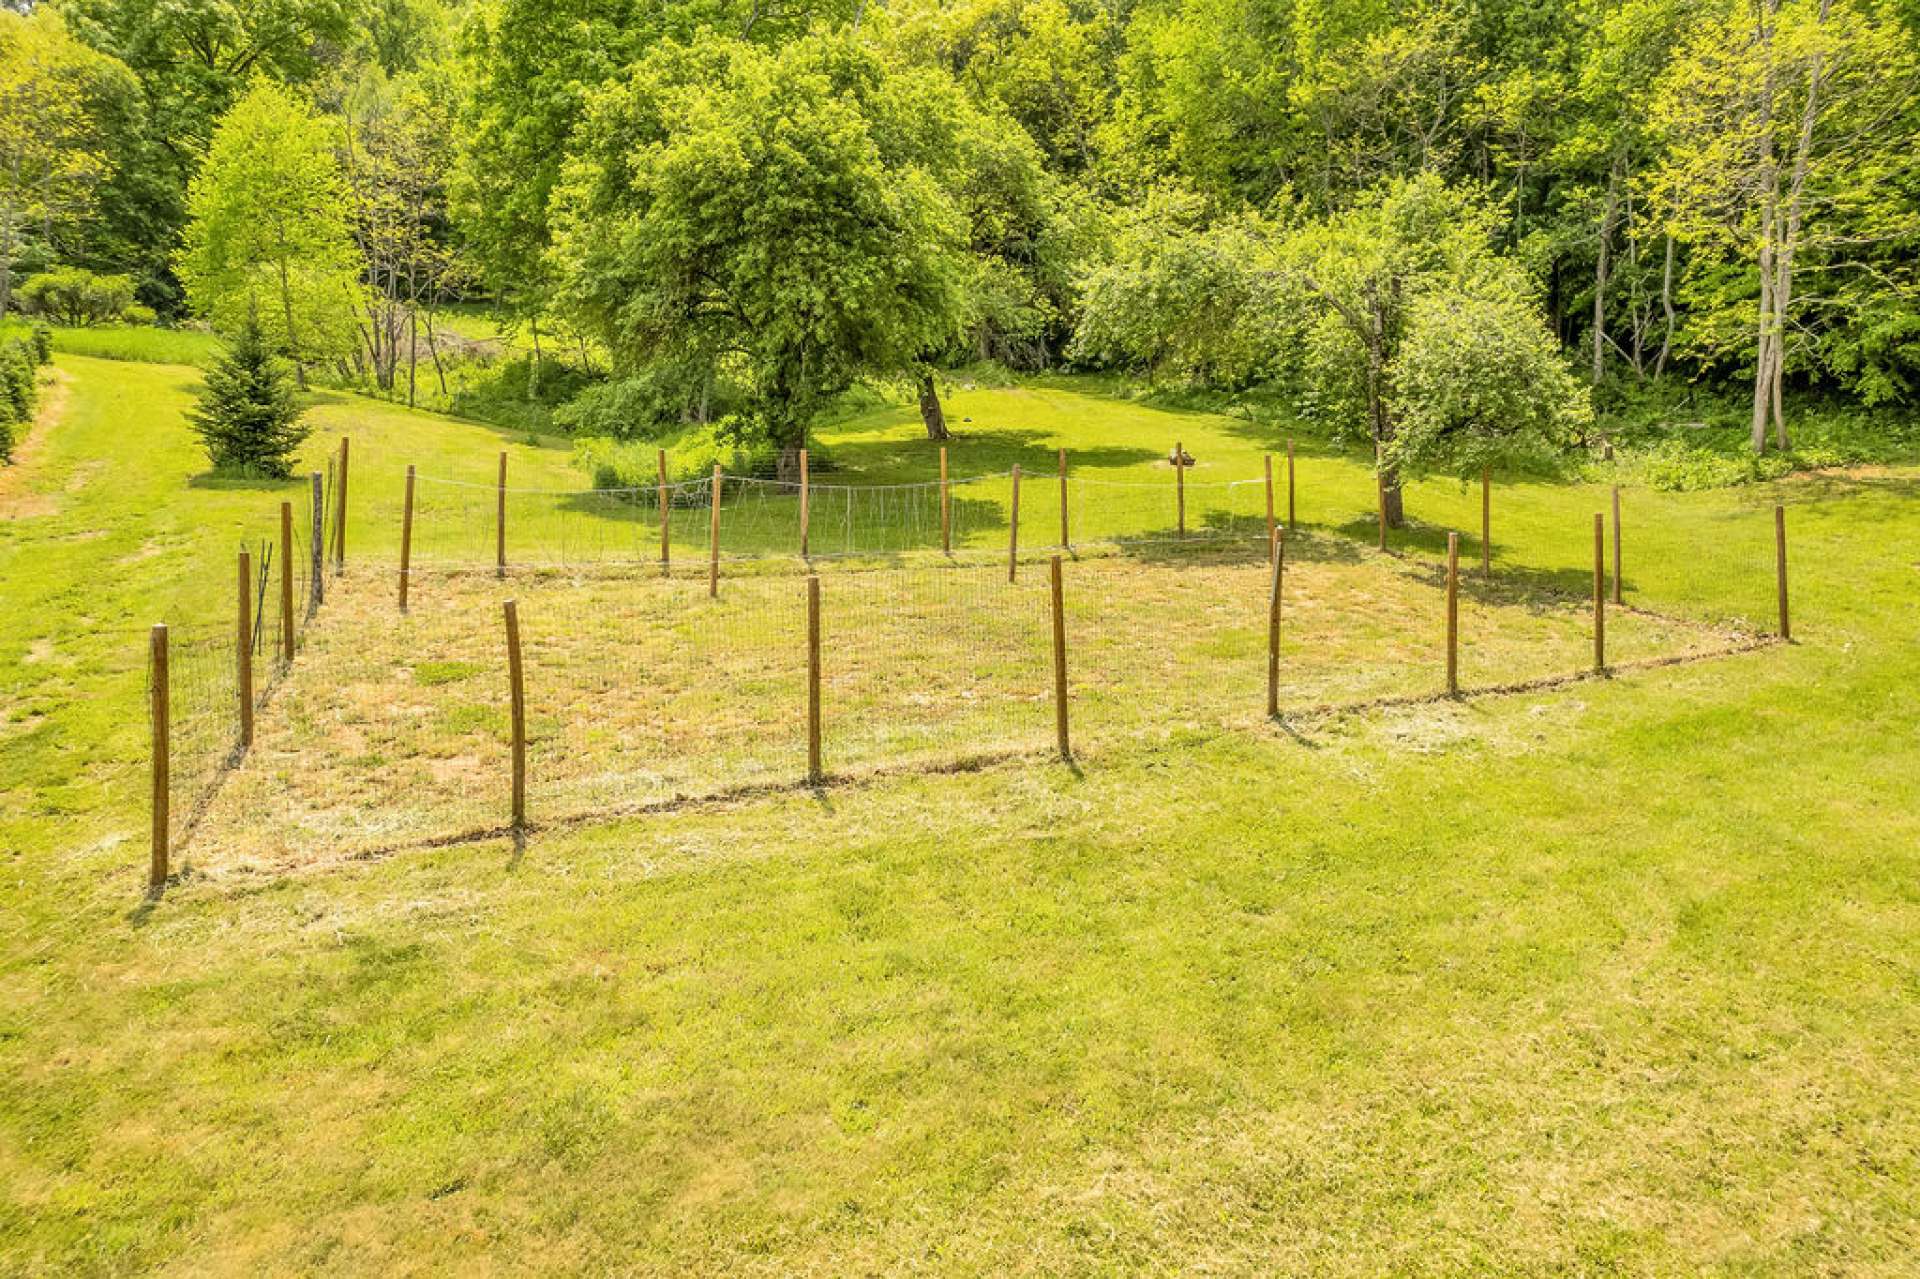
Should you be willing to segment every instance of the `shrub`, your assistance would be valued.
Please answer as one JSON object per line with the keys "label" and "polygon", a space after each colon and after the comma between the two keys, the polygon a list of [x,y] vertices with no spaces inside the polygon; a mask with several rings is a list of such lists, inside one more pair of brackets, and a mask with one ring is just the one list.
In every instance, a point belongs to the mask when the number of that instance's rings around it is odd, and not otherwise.
{"label": "shrub", "polygon": [[[713,424],[684,427],[677,435],[643,444],[596,436],[576,440],[574,462],[590,474],[595,489],[642,488],[658,483],[658,451],[665,448],[668,456],[668,478],[670,483],[694,482],[709,477],[716,462],[730,475],[773,475],[779,451],[767,442],[742,443],[738,432],[739,420],[730,417]],[[816,470],[828,469],[823,458]]]}
{"label": "shrub", "polygon": [[31,312],[72,327],[83,327],[118,320],[134,306],[134,286],[130,277],[122,275],[103,275],[75,267],[62,267],[33,277],[18,290],[22,305]]}
{"label": "shrub", "polygon": [[292,454],[308,434],[286,364],[273,354],[256,316],[251,313],[230,347],[206,372],[198,407],[189,414],[190,426],[202,439],[215,469],[285,478],[292,474]]}
{"label": "shrub", "polygon": [[45,365],[51,361],[53,350],[53,334],[51,328],[44,323],[37,322],[32,326],[30,340],[35,360],[38,364]]}
{"label": "shrub", "polygon": [[132,325],[151,325],[157,323],[157,312],[152,308],[135,302],[124,308],[119,317],[122,322]]}
{"label": "shrub", "polygon": [[37,403],[36,364],[32,346],[16,337],[0,341],[0,402],[4,402],[13,422],[26,423],[32,421]]}

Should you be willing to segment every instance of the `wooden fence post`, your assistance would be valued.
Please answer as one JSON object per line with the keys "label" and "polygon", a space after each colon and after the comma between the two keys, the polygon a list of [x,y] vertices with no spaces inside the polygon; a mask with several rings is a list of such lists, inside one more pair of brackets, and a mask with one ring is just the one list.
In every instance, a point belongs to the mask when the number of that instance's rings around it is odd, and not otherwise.
{"label": "wooden fence post", "polygon": [[803,559],[809,558],[810,490],[808,449],[802,448],[799,453],[800,480],[799,501],[799,532],[800,554]]}
{"label": "wooden fence post", "polygon": [[662,448],[658,453],[658,503],[660,511],[660,559],[662,576],[670,575],[670,555],[671,511],[669,493],[667,452]]}
{"label": "wooden fence post", "polygon": [[237,690],[239,705],[239,741],[243,747],[251,745],[253,738],[252,605],[254,587],[250,552],[243,550],[238,553],[237,632]]}
{"label": "wooden fence post", "polygon": [[1271,454],[1263,455],[1265,490],[1266,531],[1269,547],[1270,561],[1276,542],[1276,524],[1273,467],[1273,459]]}
{"label": "wooden fence post", "polygon": [[309,609],[317,609],[324,599],[324,573],[325,553],[324,504],[325,500],[322,474],[317,471],[310,474],[310,490]]}
{"label": "wooden fence post", "polygon": [[947,448],[943,445],[939,450],[939,460],[942,546],[944,554],[951,555],[951,505]]}
{"label": "wooden fence post", "polygon": [[1296,528],[1294,442],[1290,438],[1287,443],[1287,530],[1292,531]]}
{"label": "wooden fence post", "polygon": [[819,786],[824,779],[821,739],[822,735],[820,609],[820,581],[817,575],[809,575],[807,582],[807,647],[808,689],[807,697],[808,729],[808,783]]}
{"label": "wooden fence post", "polygon": [[1184,485],[1185,457],[1183,442],[1177,441],[1173,456],[1176,478],[1177,536],[1184,539],[1186,532]]}
{"label": "wooden fence post", "polygon": [[415,483],[415,466],[409,465],[406,473],[398,591],[399,610],[404,613],[408,606],[411,541],[414,507]]}
{"label": "wooden fence post", "polygon": [[1019,513],[1019,503],[1021,470],[1018,464],[1013,465],[1011,474],[1012,484],[1010,510],[1009,553],[1009,582],[1017,580]]}
{"label": "wooden fence post", "polygon": [[1612,487],[1611,497],[1613,534],[1613,604],[1624,605],[1622,577],[1623,568],[1622,547],[1622,528],[1620,488],[1616,485]]}
{"label": "wooden fence post", "polygon": [[290,664],[294,659],[295,631],[293,608],[293,534],[292,503],[284,500],[281,505],[281,570],[280,579],[281,653],[283,661]]}
{"label": "wooden fence post", "polygon": [[524,680],[521,641],[517,611],[517,600],[508,600],[503,603],[509,662],[512,779],[511,803],[513,828],[520,829],[525,827],[526,757],[526,729]]}
{"label": "wooden fence post", "polygon": [[1279,693],[1279,660],[1284,574],[1285,537],[1277,532],[1272,542],[1271,571],[1268,623],[1267,708],[1268,716],[1277,718],[1280,712]]}
{"label": "wooden fence post", "polygon": [[1058,751],[1063,760],[1071,760],[1067,674],[1066,637],[1064,621],[1062,563],[1060,555],[1051,557],[1050,570],[1051,618],[1052,623],[1054,694],[1056,713],[1056,730]]}
{"label": "wooden fence post", "polygon": [[498,468],[496,526],[496,577],[505,578],[507,564],[506,537],[508,454],[503,450],[499,455]]}
{"label": "wooden fence post", "polygon": [[1776,505],[1774,514],[1776,551],[1776,565],[1779,630],[1782,640],[1791,640],[1788,582],[1786,528],[1784,505]]}
{"label": "wooden fence post", "polygon": [[718,590],[720,555],[720,513],[723,480],[721,463],[716,462],[713,469],[710,505],[710,522],[709,589],[711,598],[717,598]]}
{"label": "wooden fence post", "polygon": [[1594,575],[1593,584],[1594,668],[1597,673],[1606,670],[1605,649],[1605,519],[1603,514],[1596,512],[1594,516]]}
{"label": "wooden fence post", "polygon": [[1446,592],[1446,683],[1448,696],[1457,696],[1459,691],[1458,674],[1458,532],[1450,532],[1448,536],[1448,558]]}
{"label": "wooden fence post", "polygon": [[1063,550],[1070,550],[1069,510],[1068,505],[1068,486],[1067,451],[1062,447],[1058,452],[1060,515],[1060,545]]}
{"label": "wooden fence post", "polygon": [[336,572],[343,571],[346,555],[348,472],[350,441],[348,437],[343,436],[340,444],[337,494],[335,540],[335,560]]}
{"label": "wooden fence post", "polygon": [[152,739],[150,889],[163,885],[169,874],[170,835],[170,694],[168,629],[165,623],[152,626],[150,637],[150,702]]}
{"label": "wooden fence post", "polygon": [[1490,580],[1491,574],[1490,501],[1490,468],[1482,467],[1482,519],[1481,552],[1483,576]]}

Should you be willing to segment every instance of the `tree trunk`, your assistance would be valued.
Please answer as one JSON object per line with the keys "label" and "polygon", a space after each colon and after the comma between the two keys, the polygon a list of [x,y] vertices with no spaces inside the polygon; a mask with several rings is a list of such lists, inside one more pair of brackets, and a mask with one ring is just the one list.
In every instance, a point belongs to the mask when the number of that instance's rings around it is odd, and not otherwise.
{"label": "tree trunk", "polygon": [[1771,362],[1774,349],[1774,294],[1775,249],[1778,230],[1779,174],[1772,140],[1772,121],[1776,83],[1772,55],[1773,29],[1769,21],[1777,12],[1777,0],[1768,0],[1756,14],[1756,42],[1763,51],[1766,68],[1761,87],[1761,129],[1764,150],[1760,167],[1762,188],[1761,235],[1759,259],[1759,304],[1756,331],[1756,355],[1749,442],[1757,455],[1765,452],[1769,408]]}
{"label": "tree trunk", "polygon": [[1593,313],[1592,358],[1592,383],[1597,386],[1604,379],[1604,351],[1606,339],[1606,295],[1610,264],[1610,245],[1617,205],[1616,182],[1619,168],[1617,163],[1610,171],[1598,236]]}
{"label": "tree trunk", "polygon": [[533,347],[533,361],[529,374],[527,386],[527,399],[529,403],[537,402],[538,398],[542,357],[539,337],[538,316],[536,312],[531,321],[531,332]]}
{"label": "tree trunk", "polygon": [[800,476],[800,466],[799,457],[804,445],[804,436],[800,439],[790,440],[782,444],[776,462],[776,478],[785,483],[798,483]]}
{"label": "tree trunk", "polygon": [[445,399],[448,393],[443,364],[437,348],[437,338],[434,330],[431,306],[425,311],[425,319],[430,356],[433,362],[441,396]]}
{"label": "tree trunk", "polygon": [[307,378],[305,364],[296,341],[288,266],[284,256],[278,262],[281,297],[287,344],[295,366],[297,386],[302,390],[307,389]]}
{"label": "tree trunk", "polygon": [[1661,300],[1665,321],[1665,327],[1662,342],[1654,363],[1653,377],[1657,380],[1662,376],[1669,355],[1676,325],[1676,313],[1672,298],[1672,287],[1675,252],[1675,242],[1672,234],[1667,234],[1665,244],[1665,257],[1663,270]]}
{"label": "tree trunk", "polygon": [[[1784,341],[1793,284],[1793,266],[1803,224],[1805,186],[1824,79],[1824,50],[1816,49],[1808,74],[1808,87],[1799,128],[1788,190],[1783,232],[1776,259],[1773,295],[1775,318],[1775,348],[1769,393],[1776,445],[1782,452],[1790,446],[1783,410]],[[1822,28],[1830,15],[1831,0],[1821,0],[1818,18]]]}
{"label": "tree trunk", "polygon": [[409,374],[407,403],[410,408],[414,407],[416,402],[418,331],[418,313],[410,308],[409,321]]}
{"label": "tree trunk", "polygon": [[919,378],[919,406],[928,439],[932,441],[944,441],[951,438],[937,392],[934,376],[931,371],[922,371]]}

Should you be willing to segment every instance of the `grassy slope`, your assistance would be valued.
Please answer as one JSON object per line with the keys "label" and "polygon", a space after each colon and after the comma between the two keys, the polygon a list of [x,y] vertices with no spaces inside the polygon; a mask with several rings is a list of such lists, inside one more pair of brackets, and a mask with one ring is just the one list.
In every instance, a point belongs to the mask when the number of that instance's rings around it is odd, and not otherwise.
{"label": "grassy slope", "polygon": [[[202,487],[177,414],[183,371],[62,358],[73,398],[35,478],[59,512],[0,525],[0,685],[10,709],[0,742],[0,1267],[96,1270],[640,1269],[1241,1270],[1901,1272],[1920,1243],[1920,1004],[1915,1003],[1920,809],[1915,478],[1891,473],[1673,498],[1631,492],[1629,586],[1721,616],[1766,617],[1771,500],[1792,504],[1800,645],[1573,690],[1124,753],[1081,776],[1057,767],[911,780],[357,865],[238,893],[183,886],[151,910],[138,906],[139,626],[157,613],[221,599],[227,552],[275,495]],[[1058,387],[957,398],[955,410],[1037,452],[1064,436],[1143,469],[1176,431],[1206,465],[1257,454],[1244,425],[1115,405]],[[412,460],[483,479],[500,442],[492,433],[342,400],[320,416],[355,429],[356,483]],[[1505,560],[1580,577],[1598,493],[1527,486],[1501,491]],[[834,433],[843,462],[879,479],[925,464],[905,414],[874,414]],[[1318,454],[1303,468],[1303,517],[1364,527],[1365,473]],[[1430,484],[1413,497],[1424,549],[1444,520],[1472,525],[1473,495]],[[560,454],[514,444],[516,473],[562,475]],[[381,484],[367,480],[366,554],[381,554]]]}

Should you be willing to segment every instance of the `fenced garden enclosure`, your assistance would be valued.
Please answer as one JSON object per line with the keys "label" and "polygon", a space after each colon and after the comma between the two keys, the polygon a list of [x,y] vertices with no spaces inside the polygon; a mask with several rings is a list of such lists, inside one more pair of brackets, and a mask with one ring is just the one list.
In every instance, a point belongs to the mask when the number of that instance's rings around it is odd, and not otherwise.
{"label": "fenced garden enclosure", "polygon": [[[1090,761],[1114,744],[1262,727],[1294,717],[1565,683],[1601,672],[1712,657],[1766,643],[1787,632],[1784,516],[1774,516],[1777,629],[1685,616],[1684,604],[1629,596],[1619,500],[1594,516],[1592,561],[1550,575],[1495,566],[1486,544],[1498,528],[1496,490],[1482,477],[1477,537],[1450,536],[1445,555],[1376,551],[1364,537],[1299,520],[1290,456],[1272,457],[1258,474],[1196,484],[1183,462],[1148,482],[1078,477],[1065,453],[1047,473],[946,474],[919,484],[867,486],[723,475],[633,488],[565,491],[513,487],[504,454],[493,485],[416,474],[351,477],[401,490],[398,563],[353,554],[346,443],[332,466],[238,558],[231,616],[157,628],[150,642],[155,735],[153,882],[190,837],[198,865],[268,869],[767,789],[1057,754]],[[1764,598],[1765,558],[1755,555],[1756,598]]]}

